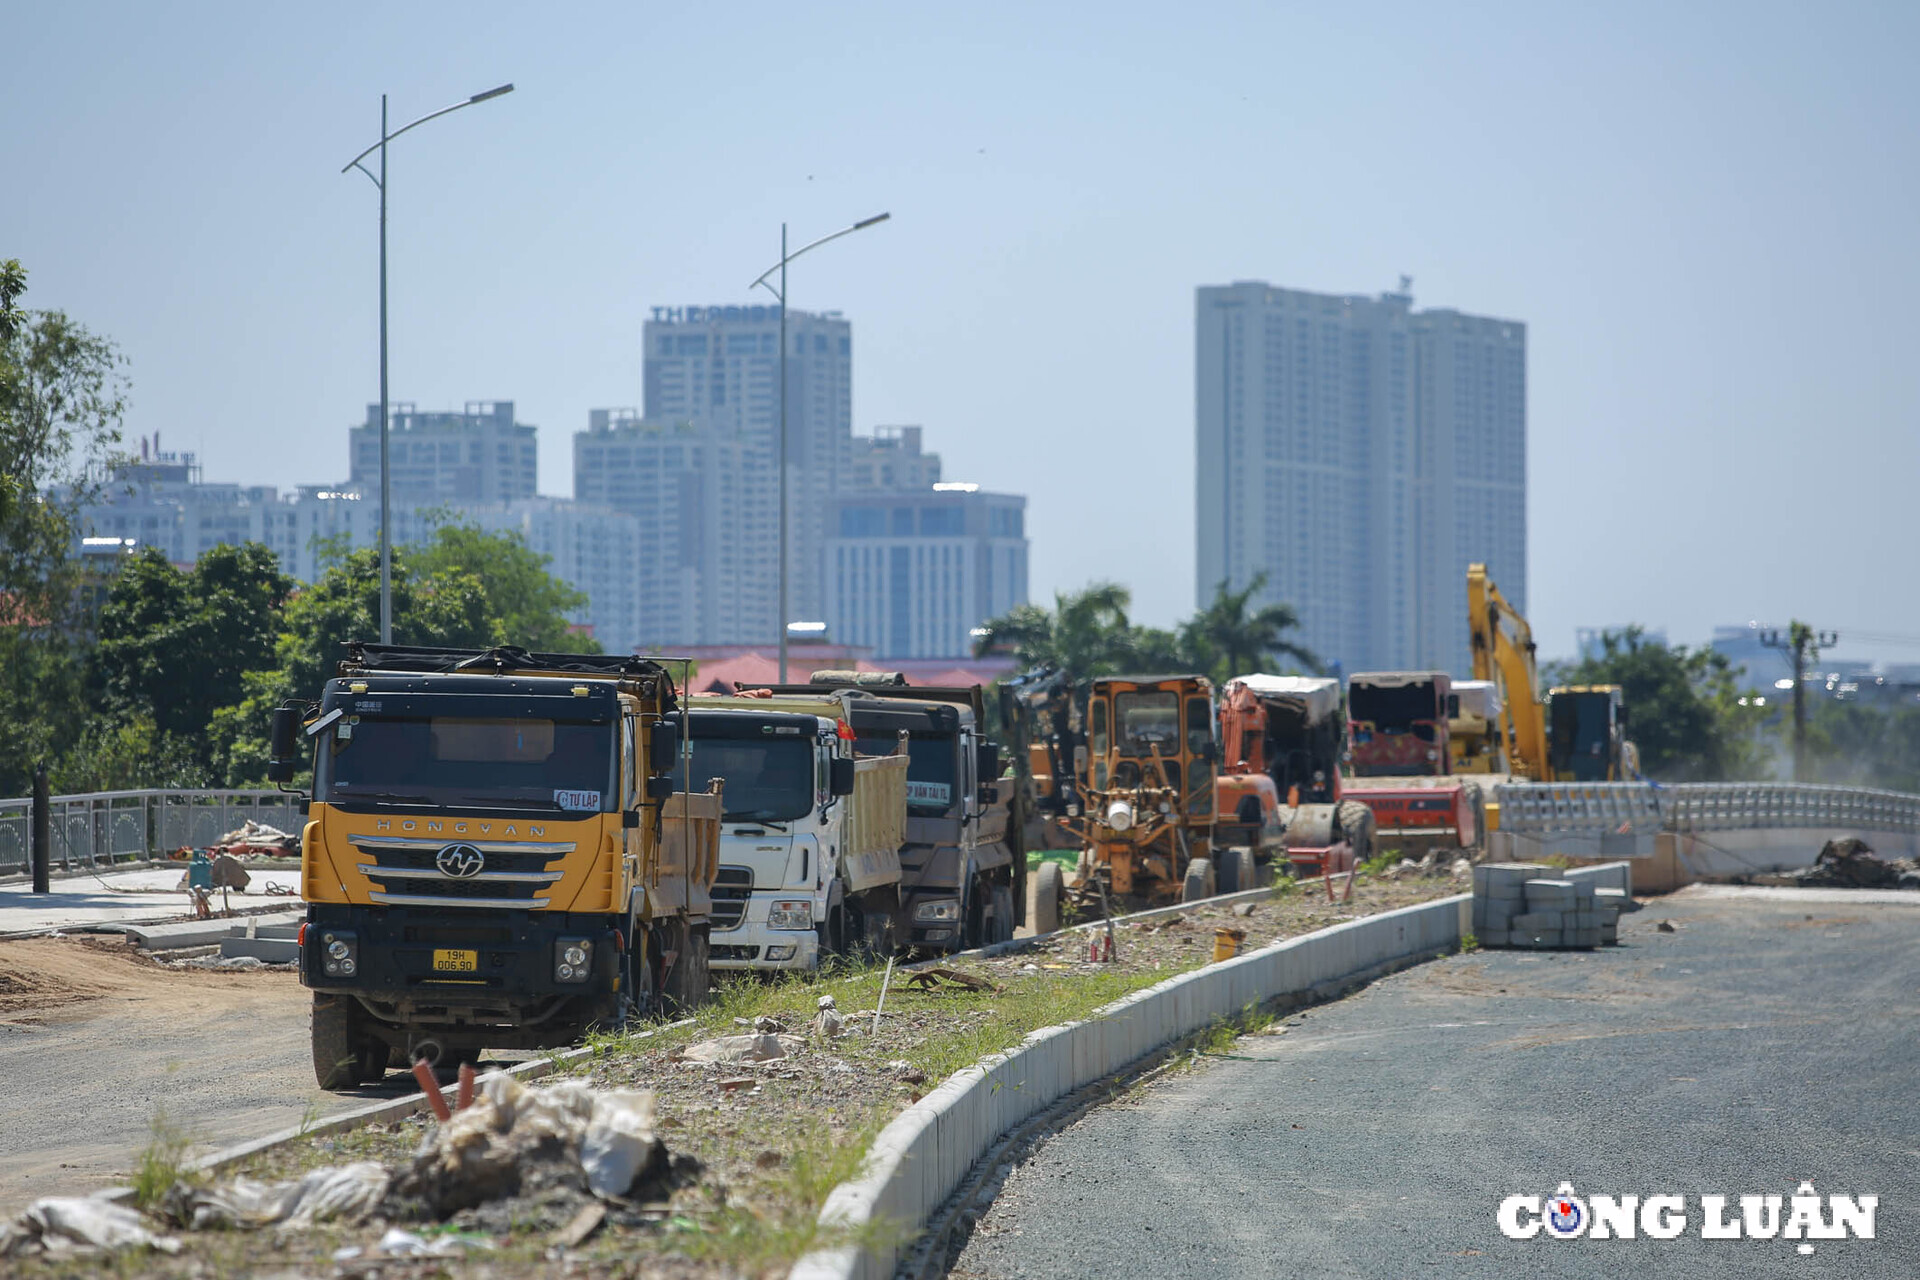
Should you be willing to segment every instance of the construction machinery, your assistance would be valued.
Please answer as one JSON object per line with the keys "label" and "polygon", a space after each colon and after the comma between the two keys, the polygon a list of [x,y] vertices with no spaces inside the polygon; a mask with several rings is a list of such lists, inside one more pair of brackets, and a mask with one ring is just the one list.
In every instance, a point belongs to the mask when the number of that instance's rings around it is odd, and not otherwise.
{"label": "construction machinery", "polygon": [[1224,851],[1238,846],[1251,850],[1256,866],[1284,857],[1297,870],[1343,871],[1372,855],[1376,818],[1364,804],[1344,798],[1340,765],[1346,747],[1347,719],[1337,679],[1256,674],[1234,678],[1222,690],[1218,715],[1222,756],[1216,790],[1215,847]]}
{"label": "construction machinery", "polygon": [[1638,776],[1638,752],[1626,735],[1626,711],[1618,685],[1558,686],[1539,696],[1534,642],[1526,619],[1505,600],[1481,563],[1469,565],[1467,584],[1470,639],[1475,678],[1495,681],[1502,704],[1500,733],[1512,775],[1535,781],[1622,781]]}
{"label": "construction machinery", "polygon": [[1547,756],[1553,781],[1627,781],[1639,776],[1637,747],[1626,737],[1627,715],[1621,687],[1617,685],[1556,686],[1549,691],[1547,701]]}
{"label": "construction machinery", "polygon": [[1352,774],[1346,794],[1371,809],[1376,823],[1376,841],[1408,853],[1423,849],[1470,851],[1482,845],[1487,831],[1486,794],[1476,782],[1453,775],[1452,727],[1458,707],[1449,675],[1436,671],[1357,673],[1349,679],[1348,695],[1352,742],[1350,753]]}
{"label": "construction machinery", "polygon": [[269,777],[284,784],[308,761],[313,777],[302,839],[301,887],[308,914],[299,939],[300,981],[313,990],[312,1051],[317,1081],[332,1090],[375,1081],[393,1064],[471,1060],[485,1048],[544,1048],[571,1043],[591,1026],[698,1004],[708,990],[708,940],[723,789],[692,774],[690,757],[672,722],[678,699],[666,667],[634,657],[354,644],[315,702],[284,705],[274,713]]}
{"label": "construction machinery", "polygon": [[1449,739],[1451,755],[1451,773],[1460,774],[1500,775],[1508,771],[1501,728],[1502,702],[1498,685],[1491,679],[1454,680],[1449,698]]}
{"label": "construction machinery", "polygon": [[1070,676],[1054,667],[1044,666],[1001,681],[997,686],[1002,730],[1008,741],[1016,784],[1013,821],[1023,834],[1023,845],[1030,849],[1058,848],[1073,835],[1060,824],[1069,817],[1078,815],[1083,806],[1073,763],[1084,742],[1081,711]]}
{"label": "construction machinery", "polygon": [[1450,772],[1449,713],[1450,676],[1438,671],[1354,673],[1348,683],[1351,770],[1355,776],[1441,776]]}
{"label": "construction machinery", "polygon": [[1076,766],[1084,808],[1064,822],[1083,842],[1077,873],[1067,887],[1077,901],[1104,909],[1116,898],[1158,903],[1192,900],[1235,888],[1254,874],[1251,852],[1241,848],[1220,868],[1214,864],[1215,775],[1219,754],[1215,740],[1211,681],[1200,675],[1101,677],[1090,682],[1086,704],[1086,742]]}

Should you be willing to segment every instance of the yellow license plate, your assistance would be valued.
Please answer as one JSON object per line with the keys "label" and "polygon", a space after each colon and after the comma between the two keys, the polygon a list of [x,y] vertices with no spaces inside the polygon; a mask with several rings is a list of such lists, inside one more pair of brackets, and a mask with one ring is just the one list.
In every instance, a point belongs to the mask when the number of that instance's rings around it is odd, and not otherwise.
{"label": "yellow license plate", "polygon": [[433,953],[433,967],[436,972],[477,972],[477,951],[469,950],[448,950],[436,949]]}

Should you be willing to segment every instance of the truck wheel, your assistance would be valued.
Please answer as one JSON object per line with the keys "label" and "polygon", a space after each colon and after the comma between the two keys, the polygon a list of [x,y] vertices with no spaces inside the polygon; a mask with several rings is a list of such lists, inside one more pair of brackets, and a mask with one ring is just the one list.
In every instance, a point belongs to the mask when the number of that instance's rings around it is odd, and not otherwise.
{"label": "truck wheel", "polygon": [[999,943],[1012,941],[1014,929],[1014,898],[1011,884],[994,884],[991,895],[992,915],[989,943]]}
{"label": "truck wheel", "polygon": [[331,1091],[341,1091],[352,1088],[358,1083],[360,1053],[355,1041],[354,1002],[351,997],[316,994],[313,999],[311,1023],[311,1047],[316,1080],[321,1088]]}
{"label": "truck wheel", "polygon": [[1064,876],[1060,863],[1045,860],[1029,877],[1029,902],[1027,921],[1032,933],[1037,936],[1058,931],[1061,921],[1061,906],[1064,896]]}
{"label": "truck wheel", "polygon": [[1213,887],[1208,882],[1213,879],[1212,863],[1206,858],[1196,858],[1189,863],[1183,885],[1181,897],[1181,902],[1191,902],[1213,896]]}
{"label": "truck wheel", "polygon": [[1244,847],[1234,846],[1220,851],[1216,868],[1217,892],[1221,894],[1234,893],[1254,888],[1253,863],[1251,851]]}
{"label": "truck wheel", "polygon": [[354,1071],[357,1082],[362,1085],[377,1083],[384,1079],[388,1067],[390,1048],[385,1042],[375,1037],[364,1036],[358,1040]]}
{"label": "truck wheel", "polygon": [[705,1001],[710,984],[708,936],[705,928],[696,929],[683,919],[675,919],[667,924],[662,933],[669,949],[677,952],[676,958],[667,973],[661,994],[664,1003],[669,1009],[679,1012],[690,1011]]}
{"label": "truck wheel", "polygon": [[1358,801],[1341,801],[1335,813],[1336,834],[1347,841],[1356,866],[1373,857],[1376,820],[1371,809]]}

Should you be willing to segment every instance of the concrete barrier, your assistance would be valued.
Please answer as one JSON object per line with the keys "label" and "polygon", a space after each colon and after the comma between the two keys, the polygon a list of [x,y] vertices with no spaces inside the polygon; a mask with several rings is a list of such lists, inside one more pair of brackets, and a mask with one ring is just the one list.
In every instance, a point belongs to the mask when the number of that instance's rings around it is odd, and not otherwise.
{"label": "concrete barrier", "polygon": [[[1002,1135],[1075,1090],[1125,1070],[1150,1054],[1255,1005],[1298,994],[1394,964],[1454,950],[1471,927],[1471,896],[1464,894],[1345,923],[1279,943],[1163,981],[1104,1007],[1087,1020],[1036,1030],[1013,1049],[961,1070],[895,1118],[874,1140],[860,1174],[832,1190],[819,1217],[823,1227],[837,1234],[888,1221],[915,1235]],[[898,1249],[845,1247],[818,1250],[798,1260],[790,1280],[884,1280],[894,1274]],[[1631,873],[1626,863],[1613,863],[1560,874],[1631,892]]]}

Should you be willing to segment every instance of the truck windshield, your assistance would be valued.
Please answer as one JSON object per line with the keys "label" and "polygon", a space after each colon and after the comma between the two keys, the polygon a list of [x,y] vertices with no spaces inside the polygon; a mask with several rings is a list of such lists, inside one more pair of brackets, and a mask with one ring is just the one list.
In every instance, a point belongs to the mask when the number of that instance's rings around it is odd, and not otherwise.
{"label": "truck windshield", "polygon": [[619,803],[614,770],[614,729],[610,724],[570,723],[543,719],[379,718],[360,716],[348,735],[330,734],[330,749],[322,751],[318,792],[329,802],[379,801],[460,807],[473,805],[585,812],[609,812]]}
{"label": "truck windshield", "polygon": [[1435,685],[1430,682],[1398,686],[1375,686],[1352,684],[1349,695],[1350,717],[1357,722],[1371,722],[1381,733],[1402,733],[1410,731],[1416,721],[1432,721],[1444,718],[1439,711]]}
{"label": "truck windshield", "polygon": [[[937,814],[944,813],[952,806],[956,771],[955,740],[952,735],[912,733],[909,738],[908,801],[910,811]],[[857,737],[856,748],[860,755],[889,755],[895,748],[895,739],[890,736]]]}
{"label": "truck windshield", "polygon": [[810,813],[814,797],[813,743],[798,737],[779,739],[704,738],[695,736],[691,749],[691,784],[696,791],[704,788],[709,778],[724,778],[723,804],[725,821],[791,822]]}

